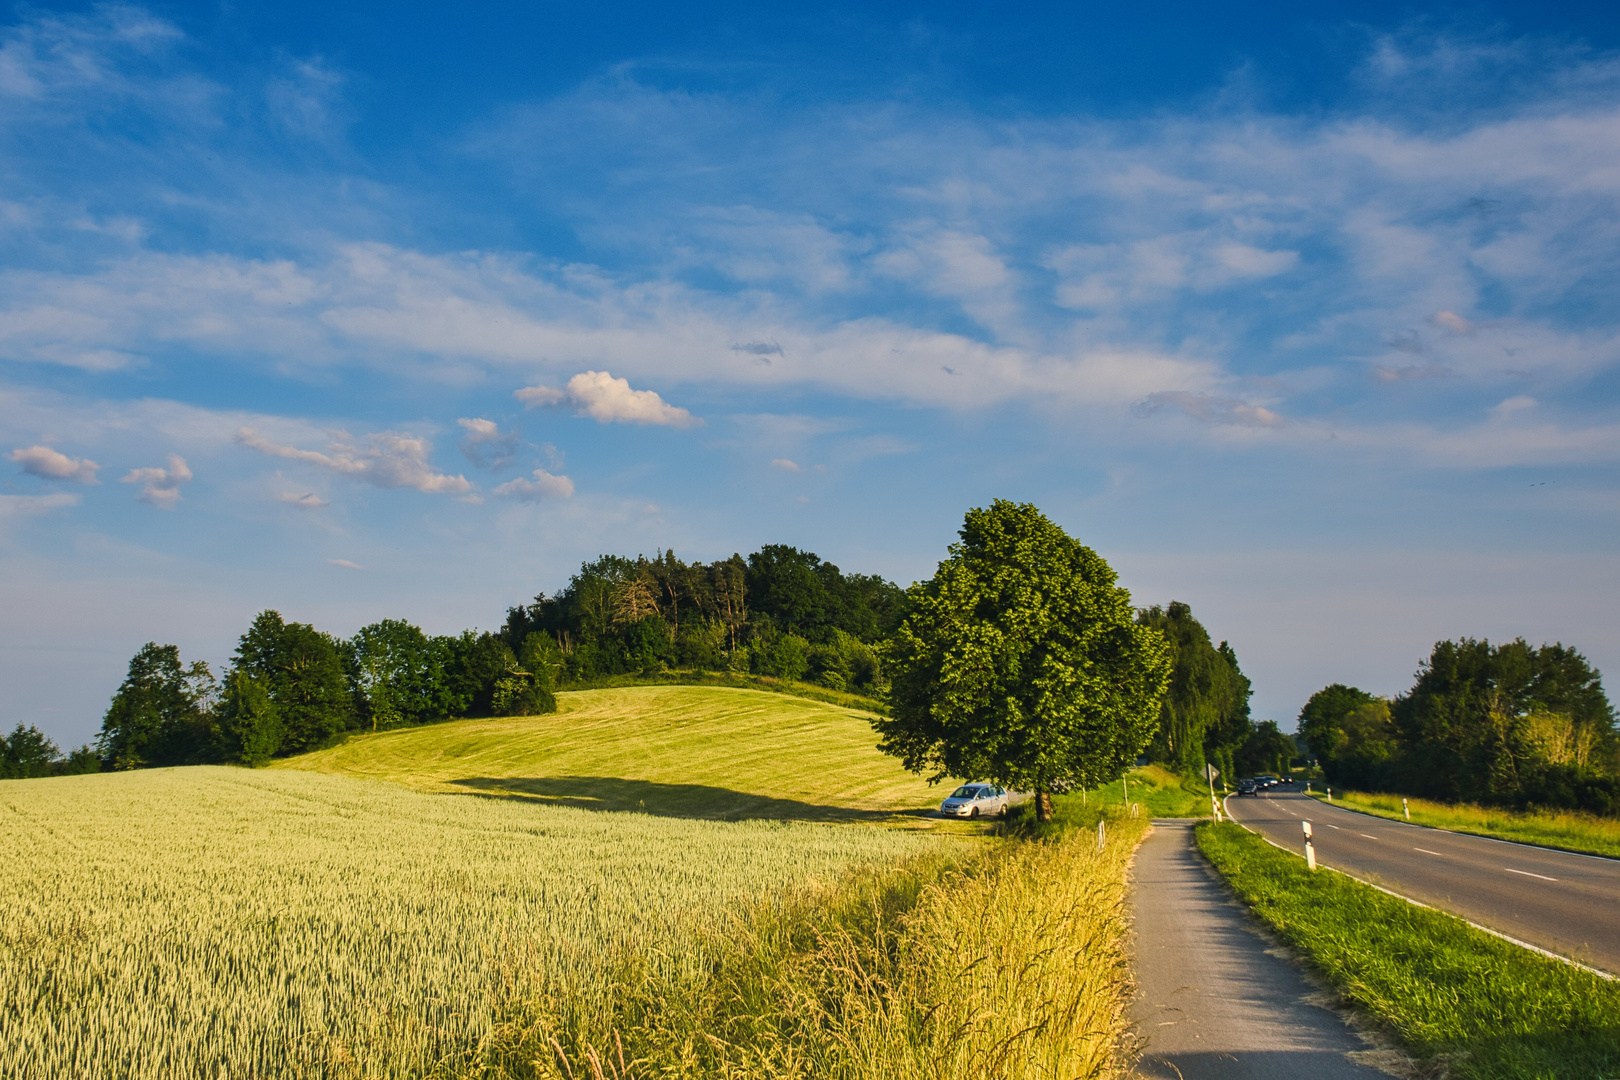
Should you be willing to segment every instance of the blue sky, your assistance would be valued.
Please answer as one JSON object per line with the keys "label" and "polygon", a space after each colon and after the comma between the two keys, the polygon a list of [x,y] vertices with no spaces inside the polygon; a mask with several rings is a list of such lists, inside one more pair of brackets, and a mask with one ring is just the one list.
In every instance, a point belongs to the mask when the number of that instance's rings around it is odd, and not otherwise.
{"label": "blue sky", "polygon": [[1005,5],[811,7],[590,5],[29,5],[10,8],[0,35],[0,722],[37,724],[65,745],[91,737],[133,651],[152,638],[217,664],[262,607],[345,635],[379,617],[405,617],[436,633],[498,625],[506,606],[560,585],[583,558],[664,548],[705,560],[782,541],[905,583],[929,575],[967,508],[1000,497],[1033,501],[1112,562],[1140,604],[1186,600],[1255,679],[1255,715],[1291,723],[1308,694],[1332,680],[1395,694],[1436,639],[1465,635],[1563,641],[1620,671],[1620,557],[1620,16],[1612,6],[1525,4],[1432,8],[1379,4],[1137,7],[1129,11]]}

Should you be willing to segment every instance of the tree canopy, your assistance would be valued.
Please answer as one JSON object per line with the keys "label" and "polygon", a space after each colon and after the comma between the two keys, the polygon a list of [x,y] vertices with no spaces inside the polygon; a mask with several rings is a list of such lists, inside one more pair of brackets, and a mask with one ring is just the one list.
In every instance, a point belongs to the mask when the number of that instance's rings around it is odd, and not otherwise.
{"label": "tree canopy", "polygon": [[1160,708],[1160,721],[1151,752],[1156,759],[1188,775],[1200,773],[1206,760],[1215,762],[1228,776],[1235,770],[1233,754],[1253,736],[1249,705],[1251,682],[1241,671],[1234,651],[1225,640],[1217,647],[1187,604],[1173,601],[1167,608],[1151,607],[1139,613],[1138,622],[1159,631],[1168,643],[1172,660],[1171,679]]}
{"label": "tree canopy", "polygon": [[1030,505],[998,500],[988,509],[969,510],[956,542],[932,578],[909,589],[906,614],[889,648],[891,717],[874,721],[884,751],[900,758],[907,769],[942,777],[977,778],[1036,792],[1038,816],[1049,816],[1049,792],[1107,782],[1121,775],[1151,741],[1172,665],[1163,634],[1137,621],[1128,595],[1107,563]]}

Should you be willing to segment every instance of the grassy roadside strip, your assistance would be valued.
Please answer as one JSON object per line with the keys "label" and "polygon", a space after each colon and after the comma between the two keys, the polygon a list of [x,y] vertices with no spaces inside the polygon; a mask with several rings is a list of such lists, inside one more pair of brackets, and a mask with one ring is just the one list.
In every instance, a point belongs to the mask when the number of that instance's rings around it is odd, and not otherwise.
{"label": "grassy roadside strip", "polygon": [[1196,829],[1198,847],[1259,918],[1312,963],[1339,993],[1389,1027],[1414,1057],[1469,1080],[1584,1080],[1620,1076],[1620,986],[1476,930],[1454,916],[1415,906],[1331,870],[1307,871],[1303,858],[1283,851],[1237,825],[1207,823]]}
{"label": "grassy roadside strip", "polygon": [[[1620,821],[1571,811],[1518,811],[1467,804],[1452,804],[1409,798],[1411,820],[1414,824],[1581,853],[1620,858]],[[1334,791],[1333,805],[1395,820],[1405,820],[1401,795]],[[1323,800],[1322,794],[1312,791],[1312,796]]]}
{"label": "grassy roadside strip", "polygon": [[938,1077],[1111,1078],[1119,1076],[1130,984],[1126,955],[1126,872],[1148,821],[1116,813],[1107,818],[1105,846],[1098,850],[1095,821],[1045,840],[985,842],[913,860],[898,870],[861,874],[820,891],[775,898],[716,925],[705,942],[706,963],[684,971],[666,971],[655,956],[626,955],[614,984],[612,1009],[587,1016],[534,1003],[490,1044],[482,1077],[650,1078],[657,1076],[855,1080],[933,1080]]}

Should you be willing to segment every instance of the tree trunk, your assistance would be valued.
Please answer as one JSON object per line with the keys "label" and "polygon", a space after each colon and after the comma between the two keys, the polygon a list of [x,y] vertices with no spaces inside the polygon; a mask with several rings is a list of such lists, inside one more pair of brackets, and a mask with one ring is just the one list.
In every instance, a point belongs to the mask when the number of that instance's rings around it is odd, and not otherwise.
{"label": "tree trunk", "polygon": [[1052,817],[1052,801],[1050,792],[1044,789],[1037,789],[1035,796],[1037,823],[1048,823]]}

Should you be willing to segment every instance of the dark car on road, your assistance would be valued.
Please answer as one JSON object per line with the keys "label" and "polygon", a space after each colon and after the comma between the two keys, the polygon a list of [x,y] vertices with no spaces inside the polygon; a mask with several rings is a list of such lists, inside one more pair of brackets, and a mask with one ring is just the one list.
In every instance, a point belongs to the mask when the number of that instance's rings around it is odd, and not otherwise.
{"label": "dark car on road", "polygon": [[1247,778],[1239,779],[1237,793],[1240,796],[1252,796],[1256,794],[1257,790],[1257,785],[1254,779]]}

